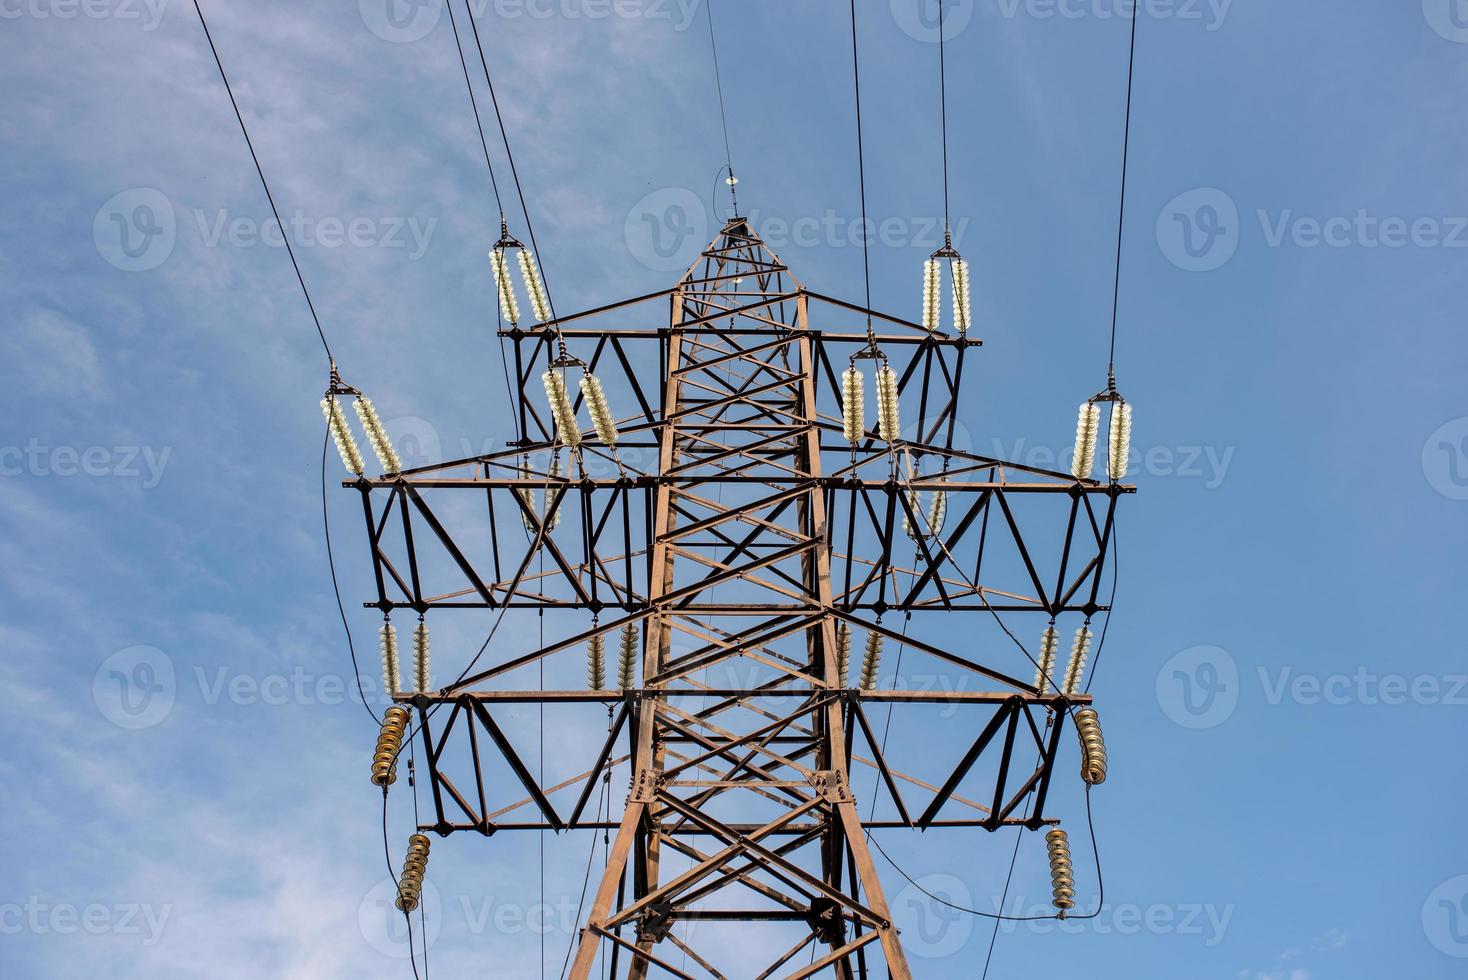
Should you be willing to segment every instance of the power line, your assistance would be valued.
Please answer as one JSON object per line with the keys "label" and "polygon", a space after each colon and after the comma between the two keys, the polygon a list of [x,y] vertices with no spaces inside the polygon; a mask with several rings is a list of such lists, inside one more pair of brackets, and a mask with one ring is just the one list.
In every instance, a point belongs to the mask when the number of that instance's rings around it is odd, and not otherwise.
{"label": "power line", "polygon": [[[542,280],[553,321],[557,319],[552,295],[536,238],[520,180],[485,54],[481,38],[477,28],[477,19],[466,1],[466,7],[489,92],[520,204],[536,261],[540,266]],[[563,347],[565,341],[557,325],[555,329]]]}
{"label": "power line", "polygon": [[[868,835],[868,839],[874,844],[884,860],[917,890],[932,900],[946,907],[960,912],[994,920],[1015,922],[1036,921],[1053,921],[1059,919],[1059,915],[1027,916],[1013,916],[986,912],[955,904],[927,890],[888,855],[874,835]],[[1086,785],[1087,820],[1098,877],[1098,900],[1096,910],[1088,914],[1066,916],[1067,921],[1098,918],[1104,908],[1104,881],[1096,838],[1090,795],[1091,786]]]}
{"label": "power line", "polygon": [[[1004,887],[1001,893],[999,907],[1002,913],[1012,882],[1018,854],[1023,838],[1024,831],[1021,827],[1017,832]],[[986,954],[981,980],[986,980],[992,961],[1001,923],[995,920],[993,929]]]}
{"label": "power line", "polygon": [[[248,149],[261,184],[281,232],[293,268],[324,350],[334,373],[334,358],[290,241],[259,159],[205,17],[197,0],[193,0],[194,7]],[[376,723],[380,723],[380,718],[368,701],[362,684],[360,667],[350,626],[345,610],[334,559],[326,492],[326,475],[328,435],[323,438],[321,469],[321,488],[323,533],[334,594],[352,662],[357,691],[362,704]]]}
{"label": "power line", "polygon": [[325,541],[332,584],[342,625],[345,632],[352,663],[357,690],[362,703],[375,723],[381,725],[381,719],[368,701],[362,685],[362,678],[349,621],[346,615],[341,591],[335,566],[327,502],[326,485],[326,470],[330,438],[329,429],[323,438],[321,461],[321,491],[323,534]]}
{"label": "power line", "polygon": [[[399,878],[393,867],[389,841],[388,820],[388,794],[385,786],[383,791],[382,830],[384,855],[390,880],[394,883],[394,892],[399,892],[401,887]],[[410,913],[404,912],[410,962],[415,978],[423,979],[419,972],[415,952],[412,921]],[[427,943],[426,928],[424,938],[425,951]]]}
{"label": "power line", "polygon": [[1115,267],[1113,287],[1113,297],[1108,360],[1108,377],[1114,379],[1116,334],[1122,255],[1122,249],[1129,153],[1129,137],[1134,69],[1134,59],[1138,12],[1134,7],[1132,14],[1128,54],[1127,80],[1124,125],[1123,156],[1121,172],[1119,211],[1115,255]]}
{"label": "power line", "polygon": [[861,105],[855,0],[850,0],[851,36],[856,118],[862,241],[866,315],[868,339],[874,347],[876,342],[871,313],[871,296],[868,230],[865,191],[863,139],[861,113]]}
{"label": "power line", "polygon": [[192,1],[220,75],[223,82],[261,183],[275,218],[322,344],[329,361],[334,361],[330,347],[306,285],[292,246],[256,152],[205,18],[197,0]]}
{"label": "power line", "polygon": [[[421,824],[416,766],[416,747],[410,742],[409,775],[409,782],[412,792],[414,823],[415,828]],[[426,919],[427,903],[420,901],[418,910],[419,914],[419,921],[423,937],[423,980],[429,980],[429,956],[428,929]]]}
{"label": "power line", "polygon": [[728,172],[728,182],[734,214],[738,214],[736,183],[737,183],[732,165],[732,154],[716,44],[712,10],[714,3],[710,0],[706,5],[706,12],[709,31],[709,36],[720,115],[726,152],[726,165]]}
{"label": "power line", "polygon": [[445,5],[448,9],[453,35],[467,88],[487,168],[490,176],[497,208],[502,218],[504,211],[488,145],[472,84],[470,80],[469,71],[455,17],[452,0],[445,0]]}
{"label": "power line", "polygon": [[[1000,628],[1034,666],[1039,668],[1039,664],[988,601],[984,591],[977,582],[970,578],[948,549],[922,509],[917,509],[917,516],[922,523],[922,530],[933,538],[935,543],[967,587],[977,594]],[[1015,917],[983,912],[954,904],[926,890],[886,853],[869,830],[865,836],[875,845],[886,861],[914,887],[931,899],[957,911],[1003,921],[1034,921],[1059,919],[1060,915],[1021,917]],[[1087,915],[1065,916],[1069,919],[1090,919],[1100,915],[1104,901],[1104,886],[1091,806],[1090,794],[1091,784],[1086,784],[1087,821],[1098,875],[1098,902],[1096,911]],[[1012,878],[1019,842],[1017,842],[1009,873]],[[1011,879],[1006,878],[1005,895]],[[1067,707],[1067,713],[1073,715],[1074,709]],[[1113,577],[1113,597],[1115,583]]]}
{"label": "power line", "polygon": [[949,183],[948,149],[946,123],[946,64],[943,9],[943,0],[938,0],[940,71],[940,122],[942,142],[942,159],[945,237],[947,237],[950,224]]}
{"label": "power line", "polygon": [[[602,789],[598,794],[598,801],[594,822],[601,822],[603,813],[608,809],[610,800],[610,785],[612,764],[609,760],[604,775],[594,774],[587,778],[601,778],[603,783]],[[589,884],[589,878],[596,848],[596,841],[594,830],[588,857],[576,913],[575,921],[579,924]],[[568,945],[559,977],[564,980],[576,942],[577,937],[574,933]],[[613,723],[613,709],[608,705],[608,732],[610,736]]]}
{"label": "power line", "polygon": [[1089,679],[1083,691],[1088,693],[1097,676],[1100,658],[1104,648],[1117,592],[1119,554],[1117,521],[1113,515],[1111,532],[1112,558],[1112,580],[1110,594],[1107,604],[1107,612],[1098,641],[1096,651],[1092,658]]}
{"label": "power line", "polygon": [[[1002,912],[1012,883],[1018,855],[1025,833],[1024,828],[1017,828],[1014,846],[998,908]],[[991,966],[1001,923],[995,921],[986,955],[983,971],[980,980],[986,980]],[[1026,803],[1024,814],[1029,817],[1034,799],[1032,796]],[[1051,717],[1047,717],[1046,726],[1046,734],[1055,720]],[[1036,765],[1043,761],[1043,749]]]}
{"label": "power line", "polygon": [[[496,205],[501,221],[504,222],[504,209],[485,133],[459,31],[454,13],[452,0],[444,0],[448,10],[454,38],[476,125],[492,187]],[[513,406],[515,400],[509,378],[508,363],[504,339],[501,335],[498,340],[503,375],[508,405]],[[496,322],[497,330],[502,327],[502,313],[500,292],[496,288]],[[518,442],[523,439],[519,423],[519,412],[511,411],[510,414]]]}

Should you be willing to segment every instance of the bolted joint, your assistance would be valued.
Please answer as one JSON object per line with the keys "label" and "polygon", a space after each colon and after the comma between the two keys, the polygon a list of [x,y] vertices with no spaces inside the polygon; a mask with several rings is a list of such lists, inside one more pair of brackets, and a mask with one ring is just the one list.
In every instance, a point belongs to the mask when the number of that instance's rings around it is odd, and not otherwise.
{"label": "bolted joint", "polygon": [[835,948],[845,944],[845,923],[840,904],[834,900],[820,895],[812,900],[807,921],[818,942]]}
{"label": "bolted joint", "polygon": [[637,943],[659,943],[666,939],[671,931],[673,907],[667,903],[655,903],[639,917],[637,925]]}
{"label": "bolted joint", "polygon": [[657,794],[662,785],[662,775],[649,769],[643,769],[638,772],[633,784],[629,798],[630,802],[649,804],[654,802]]}
{"label": "bolted joint", "polygon": [[828,802],[836,804],[854,802],[854,797],[846,780],[844,773],[838,770],[820,770],[812,773],[810,777],[810,781],[817,794]]}

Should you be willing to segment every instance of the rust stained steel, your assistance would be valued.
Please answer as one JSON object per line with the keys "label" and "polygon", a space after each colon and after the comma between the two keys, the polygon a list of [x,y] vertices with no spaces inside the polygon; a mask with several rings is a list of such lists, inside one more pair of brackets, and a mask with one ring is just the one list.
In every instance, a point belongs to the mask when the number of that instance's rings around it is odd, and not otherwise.
{"label": "rust stained steel", "polygon": [[[1066,710],[1091,699],[1051,694],[920,636],[881,624],[881,614],[941,611],[1096,613],[1117,501],[1133,489],[980,455],[955,446],[961,380],[978,339],[939,332],[806,289],[740,218],[731,220],[675,287],[560,318],[554,326],[572,342],[590,345],[589,362],[622,410],[617,460],[587,432],[579,456],[562,449],[562,476],[550,471],[554,427],[538,397],[540,371],[557,353],[551,324],[510,328],[523,440],[504,450],[345,483],[361,494],[378,609],[563,609],[599,614],[598,620],[524,654],[500,655],[439,691],[398,695],[417,711],[432,804],[419,829],[442,834],[574,829],[617,830],[570,968],[582,980],[601,962],[616,977],[727,975],[696,933],[675,934],[677,923],[782,922],[795,930],[769,964],[738,965],[761,976],[912,977],[865,839],[869,829],[1049,827],[1045,810]],[[838,372],[866,342],[865,317],[870,315],[916,420],[895,459],[922,462],[920,474],[898,483],[887,446],[872,435],[854,449],[841,439]],[[951,705],[976,716],[973,741],[952,769],[918,776],[891,766],[863,704]],[[901,642],[983,688],[950,692],[842,689],[835,657],[835,630],[839,622]],[[500,720],[524,704],[552,704],[610,713],[575,775],[541,787]],[[524,690],[514,673],[553,657],[579,657],[588,639],[639,626],[641,678],[630,690]],[[901,526],[922,521],[907,491],[947,493],[948,522],[938,537],[909,541]],[[861,819],[850,783],[853,764],[871,771],[896,818]],[[598,815],[594,797],[619,766],[631,785],[622,814]],[[975,800],[958,792],[975,781],[981,759],[989,771]],[[690,860],[688,871],[665,875],[666,854]],[[494,794],[516,784],[523,793],[506,802]],[[914,551],[911,563],[893,564],[899,549]],[[814,944],[809,965],[791,962]]]}

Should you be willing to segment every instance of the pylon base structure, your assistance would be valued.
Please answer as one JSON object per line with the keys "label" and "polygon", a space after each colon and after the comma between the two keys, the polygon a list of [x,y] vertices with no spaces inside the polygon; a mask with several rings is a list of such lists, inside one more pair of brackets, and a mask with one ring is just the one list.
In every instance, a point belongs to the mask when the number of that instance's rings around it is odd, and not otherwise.
{"label": "pylon base structure", "polygon": [[[570,977],[591,977],[600,959],[612,976],[815,977],[912,976],[865,837],[873,829],[1042,827],[1068,709],[1091,699],[1038,688],[924,636],[937,613],[1089,617],[1107,608],[1098,601],[1117,499],[1133,490],[982,456],[960,446],[959,389],[978,339],[944,333],[807,290],[741,219],[733,218],[674,288],[503,335],[513,341],[521,442],[507,450],[346,484],[360,490],[378,594],[370,608],[439,615],[451,610],[541,610],[565,634],[524,653],[497,642],[458,680],[439,691],[398,694],[415,712],[430,803],[420,829],[441,834],[594,828],[617,831],[576,947]],[[556,439],[537,375],[558,358],[560,340],[584,354],[624,415],[615,448],[587,432],[574,452]],[[555,760],[574,776],[543,786],[508,733],[507,710],[527,702],[610,712],[607,734],[584,740],[584,758]],[[879,356],[896,369],[912,427],[894,442],[870,432],[854,446],[842,438],[841,370]],[[964,735],[949,760],[934,751],[924,774],[892,766],[867,710],[876,704],[926,706],[958,714]],[[625,691],[533,688],[528,668],[556,677],[580,673],[582,650],[598,635],[614,650],[629,625],[637,627],[637,678]],[[869,635],[957,680],[940,690],[858,686],[851,676]],[[727,928],[740,922],[778,926],[790,940],[764,960]],[[589,806],[614,771],[628,781],[620,820]],[[885,814],[860,814],[853,773],[871,774]],[[934,493],[947,495],[935,528]]]}

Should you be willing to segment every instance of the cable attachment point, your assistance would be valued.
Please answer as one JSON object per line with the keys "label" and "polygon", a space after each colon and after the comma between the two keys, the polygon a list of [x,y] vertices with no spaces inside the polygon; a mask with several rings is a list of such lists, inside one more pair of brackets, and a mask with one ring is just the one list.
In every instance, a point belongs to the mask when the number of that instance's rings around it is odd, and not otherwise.
{"label": "cable attachment point", "polygon": [[929,332],[935,332],[941,327],[941,284],[943,263],[947,263],[951,282],[954,328],[962,337],[969,329],[972,319],[971,297],[968,264],[953,246],[951,236],[945,225],[945,243],[925,261],[924,269],[922,326]]}
{"label": "cable attachment point", "polygon": [[737,200],[737,193],[736,186],[739,182],[739,178],[734,173],[731,165],[726,165],[727,176],[724,179],[724,183],[728,186],[731,197],[731,209],[734,217],[739,216],[739,208]]}
{"label": "cable attachment point", "polygon": [[[1108,430],[1107,476],[1111,482],[1117,482],[1127,474],[1130,448],[1133,408],[1116,386],[1114,368],[1108,368],[1107,386],[1088,400],[1087,404],[1094,419],[1093,428],[1099,429],[1100,405],[1108,402],[1111,406]],[[1090,446],[1093,453],[1097,438],[1093,433],[1090,437]],[[1083,405],[1082,414],[1088,410]],[[1081,448],[1078,441],[1077,453]]]}
{"label": "cable attachment point", "polygon": [[517,239],[510,234],[505,216],[502,212],[500,218],[500,237],[493,247],[497,250],[502,250],[507,248],[522,249],[524,248],[523,244]]}
{"label": "cable attachment point", "polygon": [[347,395],[356,396],[360,394],[359,390],[345,383],[341,376],[335,360],[331,359],[329,363],[329,384],[326,392],[326,396],[337,395]]}

